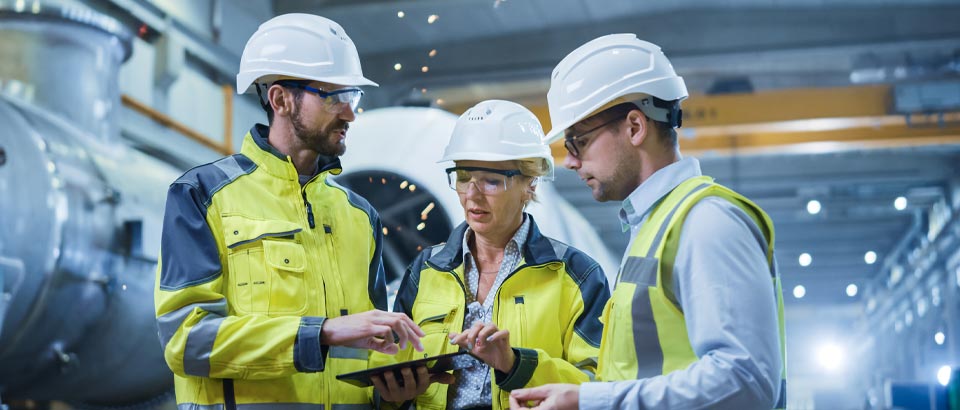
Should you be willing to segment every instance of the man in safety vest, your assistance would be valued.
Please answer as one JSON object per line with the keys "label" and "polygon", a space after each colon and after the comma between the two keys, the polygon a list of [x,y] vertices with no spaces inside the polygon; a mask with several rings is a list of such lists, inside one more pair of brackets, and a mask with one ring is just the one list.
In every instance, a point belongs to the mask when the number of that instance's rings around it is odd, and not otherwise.
{"label": "man in safety vest", "polygon": [[604,324],[596,382],[579,385],[555,384],[511,392],[512,408],[539,405],[538,409],[783,409],[785,397],[785,360],[782,299],[775,260],[773,224],[763,210],[741,195],[702,175],[697,159],[681,157],[675,128],[681,125],[680,101],[688,97],[686,87],[658,46],[638,39],[634,34],[615,34],[593,39],[566,56],[553,71],[547,99],[553,128],[545,137],[549,143],[564,137],[567,154],[563,165],[579,173],[597,201],[622,201],[620,218],[624,231],[630,230],[631,239],[623,259],[616,287],[601,319]]}
{"label": "man in safety vest", "polygon": [[382,258],[382,230],[379,216],[366,200],[328,180],[341,172],[339,157],[344,153],[348,129],[362,92],[358,86],[377,86],[362,75],[358,51],[341,26],[327,18],[305,14],[285,14],[264,22],[248,41],[242,56],[237,81],[238,93],[257,91],[270,125],[255,124],[245,136],[240,153],[191,169],[169,186],[155,293],[157,323],[166,361],[173,372],[178,409],[370,409],[369,391],[336,380],[335,375],[368,368],[369,349],[392,354],[411,343],[420,351],[423,332],[404,314],[386,312],[386,296]]}

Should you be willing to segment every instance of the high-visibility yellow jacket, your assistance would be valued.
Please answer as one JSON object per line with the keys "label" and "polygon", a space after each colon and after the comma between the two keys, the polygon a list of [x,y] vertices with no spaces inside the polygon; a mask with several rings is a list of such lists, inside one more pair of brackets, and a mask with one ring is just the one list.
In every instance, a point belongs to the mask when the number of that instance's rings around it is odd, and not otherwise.
{"label": "high-visibility yellow jacket", "polygon": [[[493,409],[509,409],[509,390],[552,383],[582,383],[593,379],[602,330],[599,317],[610,293],[604,273],[598,263],[581,251],[542,235],[529,213],[531,220],[530,233],[523,244],[521,264],[504,280],[496,293],[486,296],[493,298],[493,322],[501,329],[510,330],[510,344],[515,348],[516,362],[509,374],[491,369]],[[409,348],[392,357],[375,353],[373,361],[384,364],[394,360],[404,361],[422,357],[455,352],[460,348],[449,343],[448,334],[462,332],[466,310],[466,292],[462,245],[467,226],[465,222],[454,230],[446,243],[424,250],[407,269],[395,301],[394,311],[406,313],[427,335],[421,339],[425,350],[421,353]],[[415,401],[418,409],[445,409],[448,385],[434,384]]]}
{"label": "high-visibility yellow jacket", "polygon": [[668,194],[654,209],[635,237],[622,268],[613,294],[604,310],[602,321],[605,325],[599,358],[598,379],[605,381],[633,380],[662,375],[685,369],[699,359],[694,352],[688,336],[684,313],[665,291],[664,284],[668,284],[675,257],[684,220],[691,209],[701,200],[707,197],[719,197],[742,209],[759,227],[767,241],[766,254],[770,272],[770,291],[775,293],[778,310],[777,315],[782,365],[780,396],[776,408],[784,408],[786,373],[783,303],[780,280],[774,258],[774,230],[772,222],[763,210],[743,196],[713,181],[711,177],[699,176],[685,181]]}
{"label": "high-visibility yellow jacket", "polygon": [[337,158],[321,158],[318,175],[301,187],[293,162],[266,143],[267,127],[258,124],[245,137],[240,153],[190,170],[170,186],[164,219],[161,257],[155,288],[156,314],[166,361],[174,373],[177,403],[181,409],[213,409],[248,408],[255,403],[269,403],[269,409],[369,409],[369,391],[335,380],[337,374],[368,368],[368,351],[320,345],[320,329],[324,319],[386,307],[385,281],[381,259],[382,239],[379,217],[368,202],[346,189],[331,184],[327,177],[341,173]]}

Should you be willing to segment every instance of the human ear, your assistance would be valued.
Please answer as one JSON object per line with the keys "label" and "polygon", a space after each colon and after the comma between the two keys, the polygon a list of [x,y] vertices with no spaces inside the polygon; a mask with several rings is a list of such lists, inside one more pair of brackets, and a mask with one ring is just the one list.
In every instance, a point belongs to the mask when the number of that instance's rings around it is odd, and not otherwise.
{"label": "human ear", "polygon": [[639,110],[632,110],[627,115],[627,119],[630,129],[630,143],[634,146],[640,146],[646,138],[648,129],[646,116]]}
{"label": "human ear", "polygon": [[268,101],[273,109],[274,115],[279,116],[289,116],[293,111],[293,101],[292,94],[288,92],[285,88],[279,85],[271,85],[267,92]]}

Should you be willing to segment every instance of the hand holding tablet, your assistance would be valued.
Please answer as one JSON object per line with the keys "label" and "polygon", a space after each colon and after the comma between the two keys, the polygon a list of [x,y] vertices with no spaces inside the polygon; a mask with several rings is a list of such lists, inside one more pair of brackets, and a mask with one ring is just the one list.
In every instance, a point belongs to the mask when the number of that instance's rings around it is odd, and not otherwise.
{"label": "hand holding tablet", "polygon": [[469,354],[467,351],[459,351],[454,353],[451,353],[383,366],[350,373],[342,374],[336,376],[338,380],[360,387],[367,387],[372,385],[371,376],[392,372],[395,379],[398,383],[398,386],[402,386],[404,378],[402,369],[408,369],[415,375],[419,367],[426,367],[428,375],[435,375],[462,368],[470,363],[462,360],[454,360],[456,357]]}

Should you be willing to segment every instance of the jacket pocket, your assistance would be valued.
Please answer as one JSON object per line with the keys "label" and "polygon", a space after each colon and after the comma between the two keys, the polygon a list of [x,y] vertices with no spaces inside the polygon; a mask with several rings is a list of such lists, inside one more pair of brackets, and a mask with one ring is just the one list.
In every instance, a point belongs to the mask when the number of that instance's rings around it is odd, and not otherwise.
{"label": "jacket pocket", "polygon": [[[454,352],[459,348],[454,345],[450,345],[447,335],[451,332],[459,333],[461,329],[453,329],[458,309],[457,305],[418,301],[413,306],[413,319],[426,335],[421,340],[425,351],[416,353],[425,357]],[[446,386],[438,383],[432,383],[424,393],[417,398],[418,408],[425,406],[429,403],[439,403],[440,397],[445,398]]]}
{"label": "jacket pocket", "polygon": [[234,215],[223,217],[224,234],[228,250],[228,266],[225,270],[228,286],[228,298],[233,308],[239,312],[281,316],[304,313],[306,309],[307,287],[304,276],[307,264],[305,250],[295,237],[302,229],[297,223],[280,220],[260,220]]}

